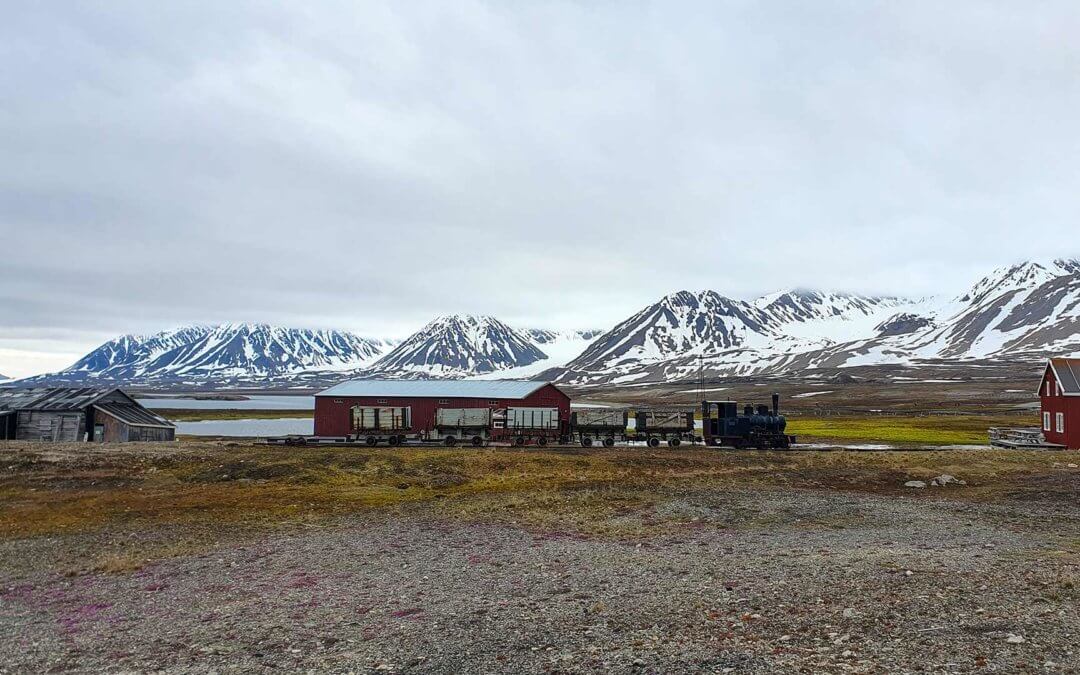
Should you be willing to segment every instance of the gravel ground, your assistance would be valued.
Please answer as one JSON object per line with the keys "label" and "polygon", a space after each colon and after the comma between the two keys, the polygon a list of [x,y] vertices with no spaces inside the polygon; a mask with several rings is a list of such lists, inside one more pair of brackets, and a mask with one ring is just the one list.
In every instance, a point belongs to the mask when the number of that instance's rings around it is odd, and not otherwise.
{"label": "gravel ground", "polygon": [[493,672],[1080,672],[1080,505],[1059,500],[984,504],[915,495],[887,496],[791,489],[712,491],[669,490],[647,507],[624,510],[615,516],[662,535],[615,540],[566,531],[545,531],[449,518],[432,502],[222,543],[209,553],[169,558],[134,571],[64,575],[53,562],[102,544],[105,533],[14,540],[0,543],[0,672],[142,671]]}

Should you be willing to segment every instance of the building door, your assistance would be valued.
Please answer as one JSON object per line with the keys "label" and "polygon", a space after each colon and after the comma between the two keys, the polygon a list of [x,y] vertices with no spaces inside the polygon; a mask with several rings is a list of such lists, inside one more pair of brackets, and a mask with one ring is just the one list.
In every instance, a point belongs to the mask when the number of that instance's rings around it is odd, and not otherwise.
{"label": "building door", "polygon": [[94,424],[93,442],[101,443],[104,441],[105,427],[103,424]]}

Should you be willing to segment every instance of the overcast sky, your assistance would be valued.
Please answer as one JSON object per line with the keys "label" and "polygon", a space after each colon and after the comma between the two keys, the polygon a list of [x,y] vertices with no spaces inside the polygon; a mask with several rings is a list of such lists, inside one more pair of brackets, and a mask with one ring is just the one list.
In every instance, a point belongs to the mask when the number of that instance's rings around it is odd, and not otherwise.
{"label": "overcast sky", "polygon": [[192,322],[259,321],[401,337],[441,312],[488,313],[518,325],[560,328],[608,327],[668,291],[709,288],[742,299],[789,286],[914,295],[957,291],[992,267],[1025,258],[1080,254],[1080,2],[960,2],[541,2],[135,2],[9,3],[0,32],[0,373],[19,376],[61,368],[116,333],[156,331]]}

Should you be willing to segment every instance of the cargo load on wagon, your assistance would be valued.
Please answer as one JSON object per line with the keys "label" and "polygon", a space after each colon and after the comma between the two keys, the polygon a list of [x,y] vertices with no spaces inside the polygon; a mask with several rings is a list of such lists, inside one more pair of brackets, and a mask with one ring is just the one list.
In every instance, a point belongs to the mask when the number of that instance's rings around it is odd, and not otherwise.
{"label": "cargo load on wagon", "polygon": [[635,416],[635,427],[633,439],[643,441],[650,447],[658,447],[662,441],[671,447],[678,447],[684,442],[695,443],[694,411],[647,410],[637,412]]}
{"label": "cargo load on wagon", "polygon": [[440,408],[436,410],[435,428],[451,429],[486,428],[491,426],[492,420],[492,411],[488,408]]}
{"label": "cargo load on wagon", "polygon": [[352,427],[354,431],[407,431],[411,429],[411,407],[381,407],[353,406],[352,411]]}
{"label": "cargo load on wagon", "polygon": [[400,445],[409,440],[412,428],[411,407],[352,406],[351,411],[352,441],[366,443],[369,447],[384,443],[393,446]]}
{"label": "cargo load on wagon", "polygon": [[492,429],[494,417],[493,412],[490,408],[440,408],[436,410],[434,424],[429,439],[451,447],[459,443],[468,443],[475,447],[486,445],[492,438]]}
{"label": "cargo load on wagon", "polygon": [[512,407],[507,409],[507,428],[517,430],[558,430],[560,426],[559,408],[536,408]]}

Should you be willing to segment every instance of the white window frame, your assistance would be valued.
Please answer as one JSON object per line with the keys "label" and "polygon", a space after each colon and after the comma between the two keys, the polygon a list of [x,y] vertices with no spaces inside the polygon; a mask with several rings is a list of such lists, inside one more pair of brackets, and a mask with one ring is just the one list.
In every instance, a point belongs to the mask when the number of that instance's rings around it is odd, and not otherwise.
{"label": "white window frame", "polygon": [[388,403],[388,399],[382,398],[381,399],[377,399],[377,404],[381,404],[384,405]]}
{"label": "white window frame", "polygon": [[1063,412],[1057,412],[1055,416],[1055,428],[1057,433],[1065,433],[1065,421]]}
{"label": "white window frame", "polygon": [[1045,390],[1045,395],[1049,397],[1050,396],[1052,396],[1051,389],[1051,382],[1048,378],[1047,380]]}
{"label": "white window frame", "polygon": [[1051,412],[1043,412],[1043,431],[1051,431]]}
{"label": "white window frame", "polygon": [[442,399],[438,399],[438,404],[442,405],[446,405],[449,404],[449,399],[444,398]]}

